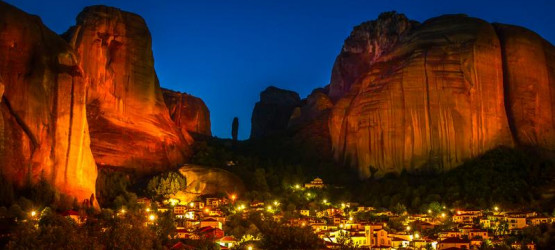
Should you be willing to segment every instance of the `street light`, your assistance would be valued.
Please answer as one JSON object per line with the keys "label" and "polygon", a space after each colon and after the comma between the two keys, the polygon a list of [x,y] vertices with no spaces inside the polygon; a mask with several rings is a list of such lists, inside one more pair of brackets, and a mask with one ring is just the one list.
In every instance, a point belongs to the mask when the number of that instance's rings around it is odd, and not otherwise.
{"label": "street light", "polygon": [[36,216],[37,212],[33,210],[32,212],[31,210],[31,216],[34,217]]}

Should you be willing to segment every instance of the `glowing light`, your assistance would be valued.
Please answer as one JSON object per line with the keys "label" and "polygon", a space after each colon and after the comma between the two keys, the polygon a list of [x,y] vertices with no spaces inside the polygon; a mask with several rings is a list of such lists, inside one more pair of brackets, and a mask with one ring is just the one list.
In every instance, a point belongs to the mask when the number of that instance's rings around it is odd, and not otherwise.
{"label": "glowing light", "polygon": [[324,204],[327,203],[327,199],[324,199],[323,202]]}
{"label": "glowing light", "polygon": [[500,210],[499,209],[499,207],[495,206],[494,209],[496,211]]}
{"label": "glowing light", "polygon": [[418,233],[415,233],[414,236],[414,238],[418,239],[420,236]]}
{"label": "glowing light", "polygon": [[150,208],[146,208],[146,211],[149,212],[150,212]]}
{"label": "glowing light", "polygon": [[253,250],[253,247],[252,246],[248,246],[247,249],[249,250]]}
{"label": "glowing light", "polygon": [[231,197],[230,197],[232,201],[235,201],[237,197],[236,194],[232,194]]}
{"label": "glowing light", "polygon": [[120,213],[125,214],[126,210],[122,208],[120,211]]}
{"label": "glowing light", "polygon": [[169,202],[171,206],[174,206],[179,203],[179,200],[171,198],[167,201]]}
{"label": "glowing light", "polygon": [[430,214],[432,213],[432,210],[428,209],[430,210],[426,211]]}
{"label": "glowing light", "polygon": [[345,226],[342,224],[340,224],[340,228],[343,228]]}
{"label": "glowing light", "polygon": [[353,221],[353,217],[349,217],[349,221]]}
{"label": "glowing light", "polygon": [[272,209],[272,206],[268,206],[267,209],[269,211],[273,210]]}
{"label": "glowing light", "polygon": [[342,203],[341,206],[343,208],[345,208],[346,204],[344,203]]}
{"label": "glowing light", "polygon": [[300,185],[298,184],[296,184],[295,187],[295,189],[300,189]]}
{"label": "glowing light", "polygon": [[409,227],[408,225],[406,228],[406,231],[410,231],[411,229],[410,225]]}
{"label": "glowing light", "polygon": [[205,208],[204,211],[205,213],[209,213],[210,211],[210,209],[209,208]]}
{"label": "glowing light", "polygon": [[304,221],[302,224],[303,227],[307,225],[306,224]]}
{"label": "glowing light", "polygon": [[445,218],[447,216],[445,215],[447,214],[443,213],[442,212],[441,217]]}
{"label": "glowing light", "polygon": [[31,211],[31,216],[34,217],[38,214],[37,213],[36,211]]}
{"label": "glowing light", "polygon": [[457,211],[457,215],[461,215],[461,211]]}
{"label": "glowing light", "polygon": [[192,202],[188,204],[190,205],[189,206],[192,208],[194,207],[194,203]]}
{"label": "glowing light", "polygon": [[154,221],[156,218],[156,216],[151,214],[151,216],[150,214],[148,218],[150,221]]}

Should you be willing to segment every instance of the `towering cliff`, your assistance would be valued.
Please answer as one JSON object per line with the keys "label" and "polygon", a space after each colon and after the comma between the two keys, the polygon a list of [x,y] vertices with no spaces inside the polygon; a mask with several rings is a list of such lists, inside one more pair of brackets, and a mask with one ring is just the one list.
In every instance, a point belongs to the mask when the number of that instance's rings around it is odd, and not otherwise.
{"label": "towering cliff", "polygon": [[9,179],[20,186],[34,183],[42,177],[49,182],[59,191],[74,197],[80,201],[90,198],[95,192],[95,185],[97,170],[90,147],[89,129],[86,117],[86,93],[87,85],[72,49],[62,38],[44,26],[38,17],[29,15],[5,3],[0,2],[0,84],[3,91],[0,107],[0,171]]}
{"label": "towering cliff", "polygon": [[170,118],[168,110],[165,105],[154,67],[150,33],[143,19],[135,14],[104,6],[92,6],[84,9],[77,17],[77,24],[64,35],[80,57],[80,65],[84,73],[84,79],[89,85],[87,96],[87,116],[90,126],[91,146],[94,157],[99,166],[109,166],[135,170],[142,173],[146,173],[180,165],[187,159],[190,149],[189,144],[191,140],[186,131],[180,131]]}
{"label": "towering cliff", "polygon": [[346,40],[334,66],[330,87],[330,95],[335,102],[329,121],[333,149],[337,160],[349,162],[357,167],[362,177],[370,177],[370,167],[378,168],[380,173],[426,168],[447,169],[457,166],[464,160],[478,155],[497,146],[520,144],[545,147],[554,150],[553,95],[554,80],[553,46],[535,34],[522,28],[503,25],[492,25],[482,20],[461,15],[446,15],[428,20],[421,24],[409,20],[403,15],[392,13],[384,13],[376,20],[358,25]]}
{"label": "towering cliff", "polygon": [[197,134],[207,136],[211,136],[211,132],[210,113],[208,108],[203,101],[199,98],[185,93],[181,93],[166,89],[162,89],[165,103],[169,110],[170,117],[181,130],[183,134]]}
{"label": "towering cliff", "polygon": [[280,89],[272,86],[264,90],[260,95],[260,101],[255,104],[251,119],[251,131],[250,138],[253,139],[260,138],[285,132],[294,109],[300,105],[301,101],[299,95],[292,91]]}
{"label": "towering cliff", "polygon": [[554,46],[531,31],[521,27],[499,24],[494,24],[501,42],[505,88],[505,100],[507,112],[514,138],[518,144],[530,146],[537,146],[549,149],[555,150],[555,50]]}

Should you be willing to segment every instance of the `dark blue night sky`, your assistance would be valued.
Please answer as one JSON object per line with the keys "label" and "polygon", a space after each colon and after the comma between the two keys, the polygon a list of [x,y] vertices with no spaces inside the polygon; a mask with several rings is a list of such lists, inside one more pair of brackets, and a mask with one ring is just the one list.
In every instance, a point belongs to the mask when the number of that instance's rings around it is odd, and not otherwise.
{"label": "dark blue night sky", "polygon": [[498,1],[476,0],[459,1],[433,0],[349,0],[335,1],[269,0],[235,1],[231,0],[211,1],[164,0],[152,1],[133,0],[105,1],[75,0],[71,1],[46,0],[6,0],[29,13],[39,15],[45,24],[56,32],[61,33],[75,23],[75,17],[85,6],[99,4],[112,6],[141,15],[146,21],[152,34],[156,70],[162,87],[189,93],[204,99],[211,112],[212,132],[217,137],[231,137],[231,123],[234,116],[238,116],[240,121],[239,137],[244,139],[249,136],[251,112],[262,90],[271,85],[296,91],[304,98],[312,89],[328,84],[333,63],[352,27],[364,21],[375,19],[381,12],[393,10],[405,14],[411,19],[422,21],[442,14],[463,13],[492,22],[499,22],[524,26],[538,33],[551,42],[555,43],[555,0],[502,0]]}

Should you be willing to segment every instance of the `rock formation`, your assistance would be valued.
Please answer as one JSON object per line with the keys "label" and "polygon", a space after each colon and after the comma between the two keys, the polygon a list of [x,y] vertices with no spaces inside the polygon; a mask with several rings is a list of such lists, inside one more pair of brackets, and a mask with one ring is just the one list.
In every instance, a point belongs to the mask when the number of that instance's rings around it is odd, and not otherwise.
{"label": "rock formation", "polygon": [[143,19],[135,14],[104,6],[92,6],[84,9],[77,17],[77,24],[64,35],[80,57],[80,65],[84,73],[84,79],[89,85],[87,96],[87,116],[90,126],[91,146],[94,157],[99,167],[108,166],[129,169],[142,173],[148,173],[179,165],[185,162],[189,154],[191,139],[185,131],[181,132],[174,124],[165,105],[154,67],[150,33]]}
{"label": "rock formation", "polygon": [[530,146],[537,146],[549,149],[555,150],[555,50],[554,46],[531,31],[521,27],[499,24],[494,24],[501,42],[505,88],[505,100],[507,112],[514,138],[518,144]]}
{"label": "rock formation", "polygon": [[90,198],[95,192],[95,185],[97,170],[90,147],[89,129],[86,117],[86,93],[87,85],[72,49],[62,38],[44,26],[39,18],[25,13],[3,2],[0,2],[0,83],[3,94],[0,105],[0,171],[9,179],[19,186],[31,184],[42,178],[51,183],[58,191],[74,197],[80,201]]}
{"label": "rock formation", "polygon": [[202,99],[196,97],[185,93],[181,93],[166,89],[162,89],[165,103],[169,110],[170,117],[181,130],[183,134],[191,133],[192,134],[197,134],[207,136],[211,136],[211,131],[210,114],[209,110]]}
{"label": "rock formation", "polygon": [[326,89],[319,88],[314,90],[306,99],[303,99],[301,105],[295,108],[289,120],[288,129],[296,140],[300,143],[317,147],[322,154],[331,155],[331,143],[328,124],[329,117],[333,104],[327,93]]}
{"label": "rock formation", "polygon": [[244,192],[245,188],[242,180],[231,172],[218,168],[213,168],[197,165],[191,165],[187,164],[180,168],[179,171],[186,179],[187,187],[184,191],[177,194],[177,198],[181,200],[190,201],[201,195],[210,194],[240,194]]}
{"label": "rock formation", "polygon": [[255,104],[251,119],[251,130],[250,139],[256,139],[284,132],[287,128],[290,118],[294,109],[300,105],[301,101],[299,96],[296,92],[281,89],[271,86],[264,90],[260,95],[260,101]]}
{"label": "rock formation", "polygon": [[545,147],[552,149],[555,142],[553,116],[554,57],[553,46],[535,34],[522,28],[502,25],[492,25],[484,21],[462,15],[446,15],[428,20],[421,24],[407,19],[404,15],[384,13],[375,21],[367,22],[356,27],[346,41],[334,65],[330,87],[330,96],[335,102],[329,123],[333,148],[336,158],[357,167],[362,177],[370,177],[370,167],[376,167],[381,173],[428,168],[443,170],[455,167],[467,159],[478,155],[497,146],[520,144]]}

